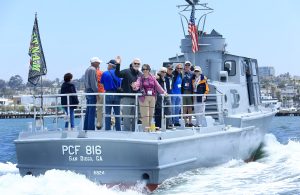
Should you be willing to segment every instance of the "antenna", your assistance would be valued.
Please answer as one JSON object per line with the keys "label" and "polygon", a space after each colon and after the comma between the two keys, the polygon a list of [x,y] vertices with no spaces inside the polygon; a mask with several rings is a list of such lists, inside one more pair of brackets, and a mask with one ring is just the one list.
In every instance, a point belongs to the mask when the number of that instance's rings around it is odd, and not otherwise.
{"label": "antenna", "polygon": [[188,5],[193,5],[197,4],[199,0],[192,0],[194,1],[188,0],[184,0],[188,3],[190,4]]}
{"label": "antenna", "polygon": [[[183,5],[177,5],[178,9],[182,9],[177,13],[180,15],[182,27],[183,28],[184,36],[186,36],[186,35],[183,22],[182,18],[184,18],[186,22],[186,25],[188,25],[189,21],[187,16],[184,15],[185,12],[191,12],[193,8],[197,11],[201,13],[202,14],[199,18],[197,24],[197,29],[199,32],[199,25],[202,20],[203,20],[203,23],[201,32],[200,36],[202,36],[203,31],[204,31],[206,19],[206,16],[214,11],[212,8],[208,7],[207,3],[202,3],[198,2],[201,0],[184,0],[189,4]],[[195,22],[197,18],[195,16]],[[196,13],[195,14],[196,16]]]}

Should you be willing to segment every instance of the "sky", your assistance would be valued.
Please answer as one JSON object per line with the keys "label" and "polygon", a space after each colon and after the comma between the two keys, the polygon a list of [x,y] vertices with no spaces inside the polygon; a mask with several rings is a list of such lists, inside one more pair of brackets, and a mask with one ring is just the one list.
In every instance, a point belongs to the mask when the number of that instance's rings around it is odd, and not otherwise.
{"label": "sky", "polygon": [[[21,75],[25,82],[28,78],[28,72],[29,60],[28,51],[33,25],[35,12],[37,12],[41,39],[48,69],[47,78],[52,80],[56,78],[62,80],[64,73],[71,72],[75,78],[80,78],[88,66],[90,57],[97,56],[104,61],[100,66],[102,70],[106,70],[106,62],[118,55],[122,58],[121,69],[128,67],[133,58],[138,57],[145,63],[150,64],[154,69],[158,69],[168,58],[180,53],[180,41],[184,37],[176,5],[185,4],[185,0],[118,0],[114,1],[94,0],[77,1],[73,0],[0,0],[0,79],[8,80],[12,75]],[[277,74],[289,72],[293,75],[300,75],[299,61],[300,49],[300,0],[253,0],[249,1],[233,0],[199,0],[208,3],[209,7],[213,8],[214,12],[207,17],[205,31],[210,32],[213,28],[225,37],[229,53],[258,59],[259,66],[273,66]],[[195,18],[200,17],[198,12]]]}

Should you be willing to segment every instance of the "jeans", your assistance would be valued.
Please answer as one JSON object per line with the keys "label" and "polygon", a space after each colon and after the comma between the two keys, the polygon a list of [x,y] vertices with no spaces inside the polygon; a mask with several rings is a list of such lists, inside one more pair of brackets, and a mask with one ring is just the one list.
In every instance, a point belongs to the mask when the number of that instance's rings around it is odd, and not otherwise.
{"label": "jeans", "polygon": [[[171,100],[173,107],[172,114],[174,115],[178,115],[180,114],[181,106],[180,107],[181,103],[181,97],[177,96],[173,96],[172,95]],[[175,117],[173,117],[173,124],[177,123],[178,125],[179,123],[179,116]]]}
{"label": "jeans", "polygon": [[[105,130],[111,130],[111,117],[112,107],[114,111],[115,116],[116,115],[120,115],[120,96],[107,95],[106,97],[105,95],[105,115],[106,113],[105,122]],[[115,127],[116,131],[121,131],[121,128],[120,117],[115,117]],[[112,106],[112,105],[116,105],[117,106]]]}
{"label": "jeans", "polygon": [[[87,106],[85,115],[84,124],[84,130],[95,130],[95,122],[96,106],[94,105],[92,106]],[[96,104],[96,95],[87,95],[86,97],[87,101],[87,104]]]}
{"label": "jeans", "polygon": [[[133,107],[130,107],[126,106],[122,107],[122,114],[125,115],[135,116],[135,112],[137,104],[136,106],[135,103],[135,98],[133,97],[123,97],[121,100],[121,104],[124,105],[133,105]],[[122,130],[127,131],[135,131],[135,118],[123,117],[123,121],[124,129]]]}
{"label": "jeans", "polygon": [[[69,120],[65,122],[65,128],[68,128],[69,122],[68,121],[70,120],[71,128],[74,128],[74,108],[70,107],[69,109],[68,108],[69,107],[64,107],[64,109],[67,115],[68,115],[69,115],[69,117],[70,119]],[[70,110],[70,115],[67,113],[69,112],[67,111]]]}

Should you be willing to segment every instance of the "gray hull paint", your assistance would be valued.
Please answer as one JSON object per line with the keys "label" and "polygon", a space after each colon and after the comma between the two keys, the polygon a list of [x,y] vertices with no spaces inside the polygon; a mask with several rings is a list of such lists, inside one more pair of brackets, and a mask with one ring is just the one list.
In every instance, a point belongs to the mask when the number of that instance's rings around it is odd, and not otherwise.
{"label": "gray hull paint", "polygon": [[[273,114],[246,121],[249,126],[240,128],[227,126],[216,126],[203,128],[196,130],[188,129],[163,132],[157,133],[135,132],[88,132],[86,138],[77,138],[79,132],[63,132],[53,131],[37,133],[24,133],[20,135],[19,139],[15,141],[18,163],[18,167],[21,175],[31,174],[36,175],[42,174],[51,169],[71,170],[75,172],[83,174],[93,181],[105,184],[133,184],[141,180],[146,179],[148,184],[160,184],[166,179],[177,175],[185,171],[201,167],[205,167],[212,166],[227,162],[232,159],[240,159],[247,160],[255,152],[262,142],[265,134],[266,126],[271,122],[266,118],[273,118]],[[256,124],[264,124],[259,126]],[[242,124],[246,123],[244,120]]]}

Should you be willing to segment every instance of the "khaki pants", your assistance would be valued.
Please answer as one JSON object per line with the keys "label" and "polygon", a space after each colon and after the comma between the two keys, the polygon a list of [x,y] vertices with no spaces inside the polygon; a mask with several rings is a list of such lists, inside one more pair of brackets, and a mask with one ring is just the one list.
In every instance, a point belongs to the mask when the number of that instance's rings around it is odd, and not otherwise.
{"label": "khaki pants", "polygon": [[[95,126],[99,127],[102,127],[103,125],[103,106],[97,106],[97,125]],[[103,104],[103,96],[101,95],[96,96],[97,98],[97,104]]]}
{"label": "khaki pants", "polygon": [[156,100],[156,97],[154,96],[145,96],[145,100],[142,102],[143,101],[139,100],[140,109],[142,124],[144,128],[149,127],[150,127],[154,113],[155,104]]}

